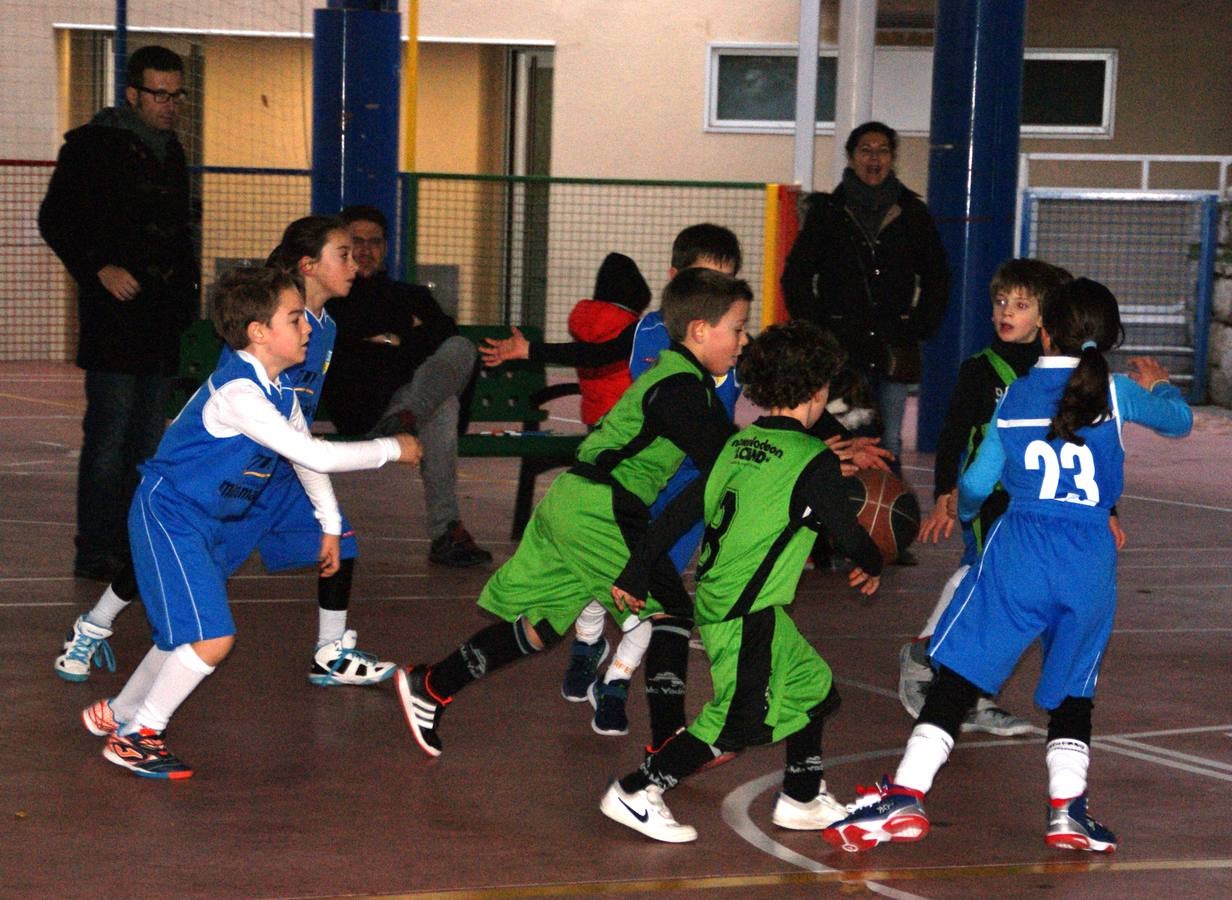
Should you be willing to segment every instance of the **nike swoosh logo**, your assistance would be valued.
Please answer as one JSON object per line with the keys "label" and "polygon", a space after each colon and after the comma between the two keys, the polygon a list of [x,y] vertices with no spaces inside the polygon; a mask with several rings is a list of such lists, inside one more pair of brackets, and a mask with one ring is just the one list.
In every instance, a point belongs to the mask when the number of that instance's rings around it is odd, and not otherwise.
{"label": "nike swoosh logo", "polygon": [[645,823],[648,821],[648,810],[640,812],[636,811],[621,799],[620,801],[623,806],[628,810],[630,814],[640,822]]}

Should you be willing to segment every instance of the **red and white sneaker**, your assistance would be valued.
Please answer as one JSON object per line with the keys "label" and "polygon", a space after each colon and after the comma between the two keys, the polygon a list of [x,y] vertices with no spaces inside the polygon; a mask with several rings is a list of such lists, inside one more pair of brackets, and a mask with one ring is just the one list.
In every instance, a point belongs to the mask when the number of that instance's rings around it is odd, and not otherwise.
{"label": "red and white sneaker", "polygon": [[877,785],[857,787],[858,798],[849,815],[824,829],[821,834],[827,842],[848,852],[866,851],[884,842],[911,842],[923,839],[929,832],[930,824],[922,802],[924,795],[919,791],[889,782],[888,777],[884,776]]}

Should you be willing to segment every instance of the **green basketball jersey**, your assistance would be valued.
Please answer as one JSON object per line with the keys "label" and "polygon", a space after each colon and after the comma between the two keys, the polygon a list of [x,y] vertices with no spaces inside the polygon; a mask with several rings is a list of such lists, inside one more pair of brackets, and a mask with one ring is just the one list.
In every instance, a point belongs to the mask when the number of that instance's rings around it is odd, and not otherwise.
{"label": "green basketball jersey", "polygon": [[794,600],[796,586],[816,537],[816,532],[802,526],[809,511],[792,520],[791,496],[802,473],[819,454],[829,451],[824,442],[804,432],[752,424],[730,439],[713,467],[706,484],[704,504],[706,528],[697,571],[695,618],[698,626],[738,618],[770,606],[786,606]]}
{"label": "green basketball jersey", "polygon": [[[685,373],[704,382],[708,378],[696,364],[678,352],[668,349],[661,353],[655,365],[641,375],[602,419],[599,427],[586,438],[576,455],[580,462],[592,464],[608,472],[625,488],[649,507],[684,460],[685,454],[678,446],[649,427],[644,414],[644,404],[647,394],[657,385],[669,377]],[[712,389],[709,393],[711,402],[717,402]]]}

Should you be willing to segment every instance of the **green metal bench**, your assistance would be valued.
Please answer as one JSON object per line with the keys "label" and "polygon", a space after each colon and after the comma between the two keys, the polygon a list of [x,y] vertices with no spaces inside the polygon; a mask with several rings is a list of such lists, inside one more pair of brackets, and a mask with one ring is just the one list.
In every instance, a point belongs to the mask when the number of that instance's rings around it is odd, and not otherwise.
{"label": "green metal bench", "polygon": [[[510,539],[519,541],[532,512],[536,477],[553,469],[570,465],[585,434],[558,434],[542,428],[549,415],[543,405],[552,400],[579,393],[577,383],[548,384],[544,364],[521,360],[508,362],[491,369],[479,366],[460,427],[466,429],[467,423],[481,427],[477,433],[460,433],[458,451],[460,457],[483,458],[520,458],[520,464]],[[175,390],[166,412],[173,418],[196,389],[215,368],[222,344],[209,320],[197,320],[181,338],[181,363]],[[485,337],[501,338],[510,336],[508,326],[459,326],[460,333],[478,346]],[[521,331],[530,340],[540,340],[541,330],[528,326]],[[328,410],[319,406],[316,422],[329,422]]]}

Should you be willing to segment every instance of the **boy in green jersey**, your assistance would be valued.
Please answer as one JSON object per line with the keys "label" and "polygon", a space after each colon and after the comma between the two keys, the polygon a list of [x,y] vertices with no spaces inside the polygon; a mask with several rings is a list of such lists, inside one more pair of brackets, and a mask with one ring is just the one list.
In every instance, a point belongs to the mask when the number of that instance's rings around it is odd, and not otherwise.
{"label": "boy in green jersey", "polygon": [[[819,831],[847,814],[826,790],[821,755],[822,722],[839,704],[829,667],[801,634],[786,611],[820,527],[832,536],[836,548],[855,563],[848,582],[866,596],[877,591],[882,563],[878,549],[858,524],[842,487],[839,461],[823,442],[807,432],[825,409],[830,381],[842,363],[843,352],[833,337],[807,321],[770,328],[750,344],[740,361],[739,375],[749,399],[769,412],[728,440],[706,479],[704,498],[706,529],[698,565],[694,616],[708,656],[715,695],[692,722],[646,759],[639,769],[612,783],[600,804],[604,815],[657,840],[679,843],[697,839],[695,828],[675,822],[661,795],[721,753],[784,741],[787,767],[771,820],[782,828]],[[644,563],[656,555],[661,533],[654,529],[611,591],[620,604],[636,606],[647,578]]]}
{"label": "boy in green jersey", "polygon": [[[439,757],[442,747],[437,731],[442,711],[461,688],[507,664],[556,644],[592,598],[599,597],[619,624],[632,613],[612,600],[609,590],[647,528],[650,505],[687,455],[706,474],[734,428],[723,405],[715,395],[714,376],[724,374],[735,364],[747,339],[744,330],[752,295],[746,282],[711,270],[694,268],[679,272],[664,290],[662,309],[671,344],[653,367],[637,379],[578,449],[576,465],[556,479],[535,510],[515,554],[487,581],[478,604],[500,620],[474,634],[453,653],[431,666],[406,666],[396,675],[399,697],[413,737],[426,754]],[[647,680],[679,684],[679,690],[649,696],[651,722],[682,721],[692,604],[665,550],[649,563],[649,596],[640,616],[657,619],[645,662]]]}

